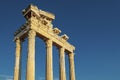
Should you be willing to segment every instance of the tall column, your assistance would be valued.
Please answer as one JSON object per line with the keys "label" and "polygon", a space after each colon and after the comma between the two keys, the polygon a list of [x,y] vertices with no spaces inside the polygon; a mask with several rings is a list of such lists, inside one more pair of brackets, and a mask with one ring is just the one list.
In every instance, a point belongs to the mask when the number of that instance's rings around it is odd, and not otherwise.
{"label": "tall column", "polygon": [[28,33],[28,54],[27,63],[27,67],[26,80],[35,80],[35,40],[36,32],[34,30],[30,30]]}
{"label": "tall column", "polygon": [[20,68],[21,58],[20,60],[21,56],[21,41],[18,37],[15,41],[16,43],[16,57],[15,62],[14,75],[14,80],[20,80],[21,75],[20,74]]}
{"label": "tall column", "polygon": [[74,53],[69,53],[69,58],[70,70],[70,80],[75,80],[75,73],[74,60]]}
{"label": "tall column", "polygon": [[53,80],[53,68],[52,55],[52,39],[51,41],[50,39],[46,41],[46,53],[47,51],[46,56],[46,80]]}
{"label": "tall column", "polygon": [[60,61],[60,80],[66,80],[66,76],[65,65],[65,50],[62,46],[60,49],[59,57]]}

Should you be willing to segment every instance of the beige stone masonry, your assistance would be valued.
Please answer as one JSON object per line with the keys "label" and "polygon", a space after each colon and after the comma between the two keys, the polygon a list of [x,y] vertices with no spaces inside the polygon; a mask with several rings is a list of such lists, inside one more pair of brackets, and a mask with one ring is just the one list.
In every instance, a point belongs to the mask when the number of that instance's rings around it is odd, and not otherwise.
{"label": "beige stone masonry", "polygon": [[21,60],[20,61],[21,57],[21,41],[18,37],[15,41],[16,45],[16,58],[15,62],[14,75],[14,80],[20,80],[20,75],[21,77],[20,73],[21,74],[20,68],[21,64],[20,66]]}
{"label": "beige stone masonry", "polygon": [[52,55],[52,40],[50,39],[46,41],[46,53],[47,51],[46,56],[46,80],[53,80],[53,68]]}
{"label": "beige stone masonry", "polygon": [[60,76],[60,80],[66,80],[66,76],[65,65],[65,49],[62,47],[61,46],[59,55],[60,61],[60,74],[59,72]]}
{"label": "beige stone masonry", "polygon": [[29,5],[26,9],[23,10],[23,16],[25,17],[26,21],[14,34],[14,40],[16,43],[16,56],[14,72],[14,80],[20,80],[20,75],[21,75],[20,71],[21,67],[19,66],[21,66],[20,61],[21,63],[21,40],[28,38],[28,51],[26,73],[26,80],[35,80],[35,38],[38,37],[45,41],[46,45],[46,74],[45,79],[48,80],[52,80],[54,79],[53,72],[53,60],[52,47],[53,45],[57,47],[58,47],[59,51],[59,60],[60,76],[60,80],[66,80],[66,76],[65,61],[65,53],[69,55],[69,59],[70,65],[69,63],[70,69],[70,80],[75,80],[74,57],[74,53],[75,47],[68,42],[69,37],[65,34],[60,36],[61,30],[56,27],[53,26],[52,22],[55,18],[55,15],[51,13],[38,9],[38,7],[33,5]]}
{"label": "beige stone masonry", "polygon": [[28,33],[28,54],[27,63],[27,67],[26,80],[35,80],[35,42],[36,32],[34,30],[30,30]]}
{"label": "beige stone masonry", "polygon": [[75,73],[74,60],[74,53],[69,53],[68,56],[69,54],[69,59],[70,71],[70,80],[75,80]]}

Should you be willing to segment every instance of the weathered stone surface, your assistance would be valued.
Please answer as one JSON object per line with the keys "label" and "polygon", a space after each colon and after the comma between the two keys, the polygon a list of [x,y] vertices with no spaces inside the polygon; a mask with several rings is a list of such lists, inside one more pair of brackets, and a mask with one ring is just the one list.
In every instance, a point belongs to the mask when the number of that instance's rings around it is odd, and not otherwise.
{"label": "weathered stone surface", "polygon": [[46,41],[46,80],[53,80],[53,67],[52,54],[52,40],[50,39]]}
{"label": "weathered stone surface", "polygon": [[60,67],[60,80],[66,80],[65,62],[65,52],[69,55],[70,67],[70,80],[75,80],[74,60],[74,53],[75,47],[66,41],[70,38],[65,34],[61,36],[61,34],[60,36],[61,30],[57,28],[53,28],[52,20],[56,18],[55,17],[52,13],[46,12],[37,8],[37,6],[31,5],[30,5],[25,9],[23,11],[23,15],[26,19],[25,25],[24,23],[15,33],[14,36],[15,36],[14,40],[16,43],[16,60],[14,74],[14,80],[20,80],[20,63],[21,45],[21,41],[19,40],[25,40],[23,39],[28,38],[28,51],[26,75],[26,80],[35,80],[35,38],[36,36],[39,37],[45,41],[46,45],[46,80],[53,80],[53,69],[52,52],[52,46],[54,45],[58,47],[60,51],[59,54],[60,63],[59,61]]}
{"label": "weathered stone surface", "polygon": [[70,80],[75,80],[75,73],[74,60],[74,53],[70,53],[68,54],[69,56],[69,61],[70,71],[69,69],[70,73]]}
{"label": "weathered stone surface", "polygon": [[60,49],[59,57],[60,61],[60,74],[59,72],[60,76],[60,80],[66,80],[66,76],[65,65],[65,50],[62,46]]}
{"label": "weathered stone surface", "polygon": [[15,62],[14,75],[14,80],[20,80],[20,76],[21,72],[20,68],[21,64],[20,65],[21,61],[21,42],[20,38],[18,38],[15,40],[16,46],[16,57]]}
{"label": "weathered stone surface", "polygon": [[27,80],[35,80],[35,42],[36,32],[34,30],[30,30],[28,33],[28,52],[27,65],[26,79]]}

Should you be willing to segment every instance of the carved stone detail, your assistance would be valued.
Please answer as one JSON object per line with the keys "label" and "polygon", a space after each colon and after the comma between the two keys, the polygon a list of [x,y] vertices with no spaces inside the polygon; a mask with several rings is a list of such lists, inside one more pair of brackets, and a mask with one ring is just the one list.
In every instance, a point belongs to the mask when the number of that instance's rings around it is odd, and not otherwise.
{"label": "carved stone detail", "polygon": [[53,33],[58,35],[59,34],[61,33],[61,30],[57,28],[54,28],[53,31]]}
{"label": "carved stone detail", "polygon": [[34,38],[36,36],[36,32],[34,30],[30,30],[28,33],[28,38]]}
{"label": "carved stone detail", "polygon": [[48,39],[50,40],[46,40],[46,47],[52,47],[52,40]]}
{"label": "carved stone detail", "polygon": [[70,38],[65,34],[61,36],[64,40],[68,40]]}
{"label": "carved stone detail", "polygon": [[55,17],[54,15],[48,12],[43,11],[37,8],[37,6],[31,5],[29,5],[28,8],[24,9],[23,11],[23,15],[26,19],[26,23],[19,28],[15,33],[14,36],[15,36],[14,40],[16,43],[16,60],[14,74],[14,80],[20,80],[19,69],[20,71],[20,62],[21,42],[24,42],[21,40],[25,40],[23,39],[28,38],[28,52],[27,63],[26,76],[26,80],[35,80],[35,38],[36,36],[39,37],[45,41],[46,45],[46,80],[53,80],[53,65],[52,56],[53,58],[52,51],[52,47],[53,45],[57,46],[60,50],[59,54],[60,60],[59,59],[60,69],[60,80],[66,80],[65,65],[65,52],[69,55],[70,67],[70,80],[75,80],[74,60],[74,56],[73,52],[75,49],[75,47],[66,41],[70,38],[65,34],[63,35],[62,36],[58,34],[62,33],[61,32],[61,30],[57,28],[53,28],[52,20],[56,18]]}

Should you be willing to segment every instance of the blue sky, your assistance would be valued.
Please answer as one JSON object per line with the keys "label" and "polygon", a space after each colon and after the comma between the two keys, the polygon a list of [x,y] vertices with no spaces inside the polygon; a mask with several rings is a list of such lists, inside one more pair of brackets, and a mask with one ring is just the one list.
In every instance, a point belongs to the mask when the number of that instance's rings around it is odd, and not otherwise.
{"label": "blue sky", "polygon": [[[18,0],[14,0],[10,1],[6,0],[1,0],[0,3],[0,56],[0,80],[12,80],[13,74],[15,55],[15,44],[13,41],[14,36],[13,35],[16,30],[23,24],[25,23],[25,19],[22,15],[21,11],[25,8],[31,3],[35,4],[36,5],[41,9],[55,14],[56,18],[53,22],[54,27],[55,26],[62,30],[62,34],[67,34],[70,38],[68,41],[76,47],[75,54],[75,60],[76,76],[76,80],[120,80],[120,4],[119,6],[120,2],[119,0]],[[44,42],[40,39],[36,38],[36,80],[44,80],[45,78],[45,46]],[[53,46],[53,52],[54,80],[58,80],[59,76],[58,51],[55,46],[54,48]],[[25,80],[26,67],[27,45],[27,41],[26,39],[23,45],[22,55],[22,80]],[[67,80],[69,80],[69,73],[68,58],[66,54],[66,66]]]}

